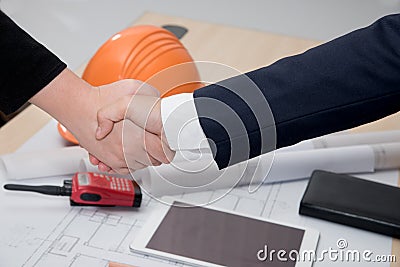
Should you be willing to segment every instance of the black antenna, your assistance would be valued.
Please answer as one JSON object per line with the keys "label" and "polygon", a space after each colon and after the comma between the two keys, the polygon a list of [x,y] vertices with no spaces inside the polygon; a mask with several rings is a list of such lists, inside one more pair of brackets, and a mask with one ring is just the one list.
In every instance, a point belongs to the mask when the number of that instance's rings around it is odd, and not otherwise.
{"label": "black antenna", "polygon": [[4,184],[4,189],[8,190],[17,191],[26,191],[39,193],[47,195],[64,196],[71,196],[71,187],[67,187],[65,186],[61,187],[57,186],[34,186],[15,184],[6,184],[5,186]]}

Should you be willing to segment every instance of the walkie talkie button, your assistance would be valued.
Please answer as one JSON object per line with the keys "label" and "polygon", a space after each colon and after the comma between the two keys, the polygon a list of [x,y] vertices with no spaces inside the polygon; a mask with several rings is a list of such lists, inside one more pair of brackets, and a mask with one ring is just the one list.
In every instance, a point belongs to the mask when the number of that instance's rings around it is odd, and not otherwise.
{"label": "walkie talkie button", "polygon": [[88,193],[85,193],[81,194],[80,198],[85,201],[88,201],[97,202],[101,200],[101,196],[98,194]]}

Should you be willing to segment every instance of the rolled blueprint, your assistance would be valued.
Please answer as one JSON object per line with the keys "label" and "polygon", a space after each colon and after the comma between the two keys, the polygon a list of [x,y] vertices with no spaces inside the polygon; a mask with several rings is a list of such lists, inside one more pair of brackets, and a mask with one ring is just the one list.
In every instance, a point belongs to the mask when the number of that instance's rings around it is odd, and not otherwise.
{"label": "rolled blueprint", "polygon": [[[195,164],[192,162],[188,161],[167,165],[163,165],[156,167],[150,167],[134,172],[133,177],[141,180],[140,184],[142,189],[154,196],[173,195],[185,193],[189,193],[226,188],[232,188],[236,185],[248,184],[250,182],[240,178],[244,175],[246,165],[244,163],[240,163],[220,171],[215,163],[212,159],[203,164],[205,161]],[[199,168],[199,164],[204,165]]]}
{"label": "rolled blueprint", "polygon": [[[257,176],[261,179],[265,177],[264,183],[269,183],[286,181],[310,177],[313,171],[317,169],[339,173],[364,173],[373,172],[375,169],[375,155],[371,146],[353,146],[351,147],[332,148],[290,152],[276,153],[271,167],[268,172],[262,163],[258,164],[258,170],[255,170]],[[255,169],[253,161],[252,159],[249,168],[249,173],[255,172],[250,168],[252,167]]]}
{"label": "rolled blueprint", "polygon": [[376,144],[371,146],[374,152],[375,162],[374,166],[375,170],[379,170],[390,169],[400,168],[400,143],[388,143],[386,144]]}
{"label": "rolled blueprint", "polygon": [[400,130],[394,130],[392,131],[383,131],[363,133],[336,134],[328,135],[317,138],[311,140],[314,148],[324,148],[339,147],[361,145],[373,144],[396,143],[400,143]]}
{"label": "rolled blueprint", "polygon": [[269,153],[239,164],[234,165],[220,171],[214,162],[204,157],[201,161],[194,162],[186,161],[175,164],[179,167],[171,165],[163,165],[156,167],[151,167],[135,172],[133,177],[141,179],[143,189],[155,196],[170,195],[228,188],[238,185],[250,185],[255,188],[262,183],[268,183],[288,181],[310,177],[313,171],[317,169],[341,173],[368,173],[380,169],[396,168],[400,167],[400,143],[390,143],[386,144],[368,145],[334,148],[320,149],[274,153]]}
{"label": "rolled blueprint", "polygon": [[78,170],[79,164],[82,158],[87,157],[87,152],[83,148],[76,146],[72,147],[68,147],[44,151],[26,152],[20,152],[4,155],[0,157],[0,176],[9,179],[20,179],[39,178],[63,175],[68,175],[76,173]]}
{"label": "rolled blueprint", "polygon": [[389,143],[400,143],[400,130],[395,130],[391,131],[383,131],[363,133],[339,133],[331,134],[316,138],[308,140],[306,140],[291,146],[282,148],[277,150],[278,153],[282,152],[297,151],[326,148],[343,147],[350,146],[365,145],[369,145]]}

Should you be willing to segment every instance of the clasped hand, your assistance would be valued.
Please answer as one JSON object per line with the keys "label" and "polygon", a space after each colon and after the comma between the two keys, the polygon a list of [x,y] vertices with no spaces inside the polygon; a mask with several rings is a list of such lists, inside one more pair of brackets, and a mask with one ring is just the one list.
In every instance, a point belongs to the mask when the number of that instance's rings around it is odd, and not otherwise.
{"label": "clasped hand", "polygon": [[100,171],[124,174],[152,165],[157,166],[163,163],[169,163],[173,159],[175,152],[170,149],[164,136],[161,118],[160,100],[158,91],[149,85],[135,80],[125,80],[100,87],[98,89],[100,108],[97,112],[97,120],[98,124],[95,135],[96,139],[94,148],[87,147],[91,163],[98,166]]}

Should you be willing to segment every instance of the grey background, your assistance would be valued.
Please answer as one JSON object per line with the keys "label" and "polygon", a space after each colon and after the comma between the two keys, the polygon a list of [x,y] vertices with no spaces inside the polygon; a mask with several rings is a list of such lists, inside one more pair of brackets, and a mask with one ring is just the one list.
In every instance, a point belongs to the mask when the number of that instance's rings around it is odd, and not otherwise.
{"label": "grey background", "polygon": [[149,11],[229,25],[326,41],[360,27],[368,25],[383,15],[400,12],[400,0],[249,0],[245,1],[233,0],[203,0],[199,1],[187,0],[45,0],[0,0],[0,8],[13,18],[16,22],[66,62],[72,70],[77,68],[91,56],[104,41],[108,39],[111,35],[127,26],[146,11]]}

